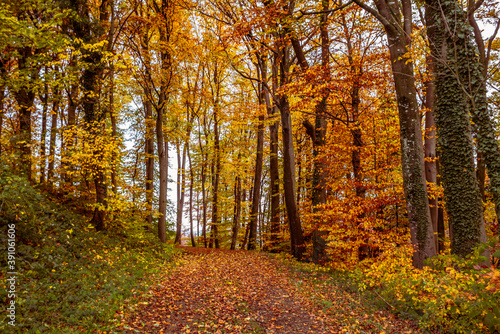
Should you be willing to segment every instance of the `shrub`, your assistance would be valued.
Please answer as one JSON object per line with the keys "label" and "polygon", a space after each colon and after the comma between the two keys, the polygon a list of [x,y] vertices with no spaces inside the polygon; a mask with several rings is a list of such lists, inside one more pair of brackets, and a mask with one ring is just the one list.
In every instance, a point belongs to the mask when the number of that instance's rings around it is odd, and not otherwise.
{"label": "shrub", "polygon": [[484,332],[488,330],[492,332],[500,330],[500,273],[493,267],[487,268],[477,265],[486,259],[478,255],[483,252],[485,245],[475,250],[474,254],[466,259],[462,259],[456,256],[448,254],[443,254],[429,260],[428,265],[421,270],[416,269],[411,266],[409,255],[397,248],[392,254],[385,254],[385,258],[378,261],[363,271],[359,270],[355,274],[359,287],[374,292],[397,312],[402,315],[418,320],[421,328],[427,330],[438,329],[454,333],[461,333]]}

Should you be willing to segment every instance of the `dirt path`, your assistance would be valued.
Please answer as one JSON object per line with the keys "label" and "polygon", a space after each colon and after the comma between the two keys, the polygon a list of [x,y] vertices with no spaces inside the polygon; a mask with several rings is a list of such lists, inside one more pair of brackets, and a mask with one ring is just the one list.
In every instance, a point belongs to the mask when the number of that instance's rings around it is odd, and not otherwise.
{"label": "dirt path", "polygon": [[[315,333],[410,333],[417,332],[409,324],[398,320],[389,314],[360,314],[355,300],[344,293],[339,293],[338,289],[330,289],[333,296],[325,296],[328,292],[318,290],[313,281],[319,278],[291,272],[280,265],[278,261],[263,254],[243,251],[212,250],[201,248],[181,247],[189,253],[184,256],[184,264],[171,271],[162,284],[154,287],[150,293],[152,297],[142,302],[139,310],[129,316],[128,325],[124,330],[131,333]],[[328,300],[325,306],[317,302],[316,292]]]}

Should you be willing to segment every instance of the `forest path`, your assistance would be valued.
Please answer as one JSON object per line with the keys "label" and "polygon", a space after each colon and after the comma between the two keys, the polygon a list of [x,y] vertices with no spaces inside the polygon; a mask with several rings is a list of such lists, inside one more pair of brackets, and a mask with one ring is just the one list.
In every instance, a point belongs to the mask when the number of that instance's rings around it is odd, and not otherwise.
{"label": "forest path", "polygon": [[397,319],[388,312],[375,312],[364,308],[357,295],[348,293],[340,289],[325,274],[315,273],[293,272],[277,260],[261,253],[186,247],[180,246],[187,252],[183,257],[183,264],[170,271],[161,284],[153,287],[147,299],[141,303],[139,309],[128,317],[125,332],[136,333],[313,333],[413,333],[417,331],[408,323]]}

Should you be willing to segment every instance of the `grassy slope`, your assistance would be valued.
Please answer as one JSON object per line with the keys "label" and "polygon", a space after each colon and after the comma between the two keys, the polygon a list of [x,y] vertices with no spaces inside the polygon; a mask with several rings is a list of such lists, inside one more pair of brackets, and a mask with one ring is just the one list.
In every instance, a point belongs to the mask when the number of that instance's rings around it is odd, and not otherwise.
{"label": "grassy slope", "polygon": [[[16,303],[17,309],[15,328],[7,324],[6,317],[0,324],[0,332],[71,333],[110,331],[119,324],[121,308],[135,296],[145,292],[154,280],[159,270],[168,266],[176,252],[171,245],[161,245],[151,232],[142,231],[142,227],[134,227],[133,220],[121,224],[120,228],[107,233],[97,232],[88,223],[87,219],[48,199],[39,191],[31,187],[24,180],[0,170],[0,254],[7,254],[7,224],[16,223],[16,267],[18,274]],[[7,297],[5,274],[8,270],[2,270],[1,274],[3,286],[0,290],[1,310],[5,316]],[[6,256],[1,255],[0,262],[2,268],[6,268]]]}

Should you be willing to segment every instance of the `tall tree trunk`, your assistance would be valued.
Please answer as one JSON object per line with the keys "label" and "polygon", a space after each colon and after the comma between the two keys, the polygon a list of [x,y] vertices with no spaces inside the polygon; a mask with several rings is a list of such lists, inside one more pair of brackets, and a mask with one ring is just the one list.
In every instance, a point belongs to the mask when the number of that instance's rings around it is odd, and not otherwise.
{"label": "tall tree trunk", "polygon": [[[425,83],[425,106],[426,110],[425,117],[425,168],[426,180],[428,183],[437,185],[437,175],[438,163],[436,151],[436,136],[434,116],[434,100],[435,88],[433,74],[434,74],[432,57],[427,54],[426,59],[427,70],[429,74],[429,78]],[[438,227],[439,209],[437,196],[428,197],[431,221],[435,235],[435,242],[436,252],[439,253],[441,249],[439,239],[444,236],[439,235]],[[428,35],[434,31],[428,28],[427,33]],[[429,19],[426,19],[428,25],[430,24]]]}
{"label": "tall tree trunk", "polygon": [[146,170],[146,182],[145,187],[146,193],[147,227],[150,230],[152,223],[153,204],[154,182],[154,143],[153,139],[154,133],[154,122],[152,112],[152,104],[150,100],[146,97],[144,102],[145,104],[145,115],[146,131],[145,136]]}
{"label": "tall tree trunk", "polygon": [[295,257],[300,260],[305,250],[303,235],[296,199],[295,172],[295,161],[293,140],[292,131],[292,123],[287,96],[282,96],[280,99],[280,107],[282,126],[283,150],[283,173],[285,200],[290,233],[292,252]]}
{"label": "tall tree trunk", "polygon": [[352,125],[351,132],[354,148],[354,149],[351,155],[351,161],[353,169],[354,178],[355,182],[355,193],[358,198],[364,198],[366,190],[363,184],[363,173],[361,157],[361,150],[364,146],[363,142],[362,137],[361,125],[359,121],[359,107],[361,102],[359,94],[359,86],[357,80],[354,81],[351,94],[352,114]]}
{"label": "tall tree trunk", "polygon": [[[279,122],[275,121],[269,125],[270,133],[270,155],[269,159],[270,185],[271,193],[270,214],[271,218],[270,219],[271,246],[270,247],[272,252],[276,252],[276,247],[279,241],[280,231],[280,202],[279,179],[278,144]],[[275,107],[269,108],[271,116],[274,118],[274,116],[277,112]]]}
{"label": "tall tree trunk", "polygon": [[204,162],[202,162],[201,178],[202,194],[202,211],[203,215],[202,228],[202,232],[204,247],[207,248],[206,228],[207,226],[207,209],[206,192],[205,188],[206,180],[206,167]]}
{"label": "tall tree trunk", "polygon": [[55,152],[56,141],[57,127],[57,121],[59,114],[60,95],[58,91],[53,92],[53,97],[51,117],[50,135],[49,144],[48,166],[47,175],[47,179],[48,187],[51,191],[53,189],[54,181]]}
{"label": "tall tree trunk", "polygon": [[[452,253],[465,256],[471,253],[481,240],[481,228],[484,224],[482,217],[482,203],[479,191],[475,170],[470,111],[478,117],[480,112],[473,107],[471,111],[468,105],[472,102],[468,97],[470,68],[476,65],[469,62],[474,59],[469,52],[475,52],[471,48],[469,27],[466,23],[466,15],[463,11],[460,4],[452,1],[446,1],[426,0],[426,10],[433,23],[430,43],[432,56],[435,60],[435,115],[440,153],[440,164],[444,188],[445,201],[449,219],[451,244]],[[486,131],[481,133],[481,125],[477,124],[479,129],[478,144],[488,142],[488,136],[494,136]],[[484,119],[477,119],[472,118],[485,126]]]}
{"label": "tall tree trunk", "polygon": [[[248,246],[248,250],[252,250],[256,249],[257,233],[257,227],[258,215],[261,197],[261,184],[263,164],[264,127],[264,122],[265,118],[263,114],[259,114],[258,118],[257,137],[257,150],[256,155],[254,180],[253,189],[253,194],[251,211],[249,225],[250,223]],[[265,105],[264,87],[262,83],[259,83],[259,94],[258,98],[260,108]],[[259,55],[259,65],[258,71],[260,72],[260,76],[262,77],[262,73],[265,69],[263,63],[263,61]]]}
{"label": "tall tree trunk", "polygon": [[0,156],[2,156],[3,150],[2,140],[3,130],[4,109],[5,87],[4,86],[0,86]]}
{"label": "tall tree trunk", "polygon": [[427,189],[425,177],[422,138],[419,109],[417,101],[413,68],[413,62],[407,61],[406,56],[409,46],[412,26],[411,15],[411,0],[401,0],[401,2],[381,0],[374,0],[377,9],[372,8],[359,0],[354,0],[358,5],[372,14],[383,24],[387,35],[392,69],[396,92],[400,126],[401,142],[401,155],[403,175],[403,183],[412,243],[414,248],[413,265],[417,268],[422,268],[425,259],[434,256],[436,252],[428,202]]}
{"label": "tall tree trunk", "polygon": [[241,249],[243,250],[245,249],[248,242],[249,233],[250,229],[250,225],[248,222],[246,225],[245,233],[243,241],[241,245]]}
{"label": "tall tree trunk", "polygon": [[[32,140],[31,133],[31,117],[33,109],[35,108],[34,101],[36,95],[34,91],[25,85],[12,92],[18,104],[19,112],[19,132],[16,144],[20,156],[18,168],[21,174],[27,178],[30,182],[32,181],[31,162],[31,144]],[[31,47],[22,47],[17,50],[19,54],[18,59],[18,67],[20,71],[28,70],[29,64],[28,66],[29,59],[33,54]]]}
{"label": "tall tree trunk", "polygon": [[180,149],[180,145],[178,142],[177,147],[177,159],[178,163],[177,180],[177,209],[176,230],[176,234],[175,243],[180,245],[182,236],[182,222],[184,209],[185,191],[185,180],[186,156],[187,144],[183,144],[182,155]]}
{"label": "tall tree trunk", "polygon": [[[113,150],[111,160],[112,160],[111,169],[111,176],[112,192],[113,196],[116,196],[117,188],[117,161],[118,163],[117,155],[118,147],[116,146],[118,141],[117,134],[117,127],[116,116],[114,108],[114,98],[115,76],[115,70],[114,65],[112,62],[110,66],[109,77],[110,82],[109,95],[109,111],[112,130],[112,141],[115,147]],[[114,54],[113,46],[114,42],[115,22],[114,0],[109,0],[110,14],[110,25],[108,35],[108,52]]]}
{"label": "tall tree trunk", "polygon": [[166,242],[166,214],[167,202],[168,180],[168,140],[165,138],[163,130],[164,116],[168,99],[167,94],[171,79],[172,71],[172,56],[169,49],[164,46],[170,41],[172,29],[172,23],[171,19],[175,10],[175,4],[168,0],[162,0],[160,9],[155,6],[158,11],[157,14],[161,15],[164,24],[160,26],[159,31],[159,44],[163,46],[160,53],[161,74],[158,104],[156,108],[157,113],[156,126],[157,147],[159,160],[160,178],[159,201],[159,208],[158,235],[161,242]]}
{"label": "tall tree trunk", "polygon": [[189,140],[186,144],[190,170],[190,196],[189,203],[190,201],[189,210],[190,232],[191,241],[191,245],[196,248],[196,243],[194,238],[193,221],[193,195],[194,177],[194,173],[189,146]]}
{"label": "tall tree trunk", "polygon": [[[219,248],[218,229],[219,220],[218,203],[218,197],[219,179],[220,175],[219,174],[219,170],[217,167],[218,163],[216,161],[212,163],[212,192],[213,190],[212,199],[212,211],[211,238],[214,242],[215,248]],[[219,158],[215,157],[213,158],[217,160]]]}
{"label": "tall tree trunk", "polygon": [[230,249],[235,251],[237,242],[237,238],[239,231],[240,220],[241,212],[241,178],[237,175],[235,179],[234,192],[235,203],[234,207],[233,222],[232,235]]}
{"label": "tall tree trunk", "polygon": [[196,204],[197,210],[196,208],[197,216],[196,215],[197,223],[197,235],[199,241],[200,233],[200,229],[201,215],[199,195],[199,191],[197,191],[196,194]]}
{"label": "tall tree trunk", "polygon": [[[270,119],[269,128],[270,135],[269,140],[269,162],[270,184],[271,197],[270,210],[270,251],[275,252],[277,251],[276,247],[279,241],[280,229],[280,216],[279,171],[278,149],[279,145],[278,141],[279,129],[279,122],[277,117],[279,113],[279,110],[277,106],[271,103],[270,94],[276,95],[278,83],[277,80],[279,73],[279,66],[276,54],[273,58],[271,69],[272,73],[272,83],[273,92],[266,90],[264,95],[268,113],[268,119]],[[262,71],[262,81],[267,83],[267,69]]]}
{"label": "tall tree trunk", "polygon": [[161,242],[166,242],[166,209],[167,199],[168,177],[168,169],[167,150],[163,132],[163,111],[164,101],[160,101],[160,107],[157,111],[156,128],[157,145],[159,165],[159,176],[160,180],[159,191],[159,214],[160,214],[158,222],[158,236]]}
{"label": "tall tree trunk", "polygon": [[40,184],[44,185],[45,181],[45,177],[46,157],[46,146],[47,124],[48,98],[48,86],[46,82],[44,85],[44,93],[41,98],[42,108],[42,121],[41,128],[40,149],[39,153],[40,157]]}
{"label": "tall tree trunk", "polygon": [[111,134],[114,147],[111,159],[112,160],[111,169],[111,178],[112,192],[113,196],[116,196],[117,188],[117,161],[118,163],[117,154],[118,149],[117,142],[118,144],[117,131],[117,126],[116,117],[114,109],[114,67],[112,66],[109,73],[110,79],[109,106],[110,105],[109,109],[112,132]]}
{"label": "tall tree trunk", "polygon": [[[65,154],[64,155],[68,158],[70,158],[74,151],[76,130],[75,128],[76,124],[76,112],[78,105],[78,97],[79,87],[78,83],[73,83],[67,95],[68,100],[67,115],[68,122],[67,127],[68,132],[64,135],[65,141],[64,150],[61,155]],[[72,164],[67,162],[65,158],[62,162],[62,177],[66,184],[70,186],[73,185],[71,173],[74,167]],[[75,60],[73,58],[70,62],[71,65],[74,65]],[[56,66],[56,72],[58,69]]]}
{"label": "tall tree trunk", "polygon": [[[477,129],[477,135],[476,133],[478,153],[477,174],[479,183],[479,187],[482,199],[484,200],[485,182],[486,166],[491,185],[490,190],[493,195],[496,210],[497,220],[500,221],[500,153],[499,144],[495,135],[495,128],[491,113],[488,109],[487,96],[487,74],[491,48],[500,27],[500,21],[498,21],[494,32],[488,41],[488,45],[485,47],[480,28],[475,19],[474,14],[484,2],[482,1],[469,1],[467,11],[468,20],[473,29],[476,45],[474,45],[470,39],[466,39],[467,47],[467,57],[464,64],[468,65],[469,73],[462,79],[466,86],[470,101],[472,119]],[[481,230],[485,230],[482,225]]]}
{"label": "tall tree trunk", "polygon": [[[205,248],[207,248],[206,228],[207,226],[207,209],[206,192],[205,188],[206,180],[206,166],[208,158],[204,152],[201,137],[201,131],[198,134],[198,142],[200,151],[202,156],[201,167],[201,181],[202,203],[202,229],[203,243]],[[204,132],[206,136],[206,123],[204,118],[203,126]]]}
{"label": "tall tree trunk", "polygon": [[[81,50],[83,54],[81,61],[86,65],[81,78],[82,98],[82,108],[84,113],[85,129],[88,135],[89,144],[95,149],[92,153],[96,162],[91,165],[96,194],[96,204],[91,222],[98,231],[106,229],[105,221],[107,202],[107,185],[105,172],[100,163],[103,158],[102,148],[95,147],[96,139],[100,136],[104,136],[105,118],[105,114],[100,107],[100,96],[101,86],[104,75],[105,64],[103,60],[103,50],[99,48],[88,50],[82,47]],[[76,2],[71,4],[77,7],[77,11],[83,22],[74,20],[75,36],[82,39],[83,43],[94,43],[98,39],[103,36],[104,29],[95,29],[102,28],[90,23],[92,21],[88,2]],[[99,8],[99,21],[101,24],[107,22],[109,18],[109,1],[107,0],[102,2]]]}
{"label": "tall tree trunk", "polygon": [[153,84],[151,72],[151,59],[149,49],[148,30],[147,28],[141,39],[141,50],[144,60],[145,81],[143,87],[145,97],[143,102],[145,111],[145,143],[146,165],[146,173],[145,188],[146,194],[147,226],[148,230],[152,225],[153,204],[154,184],[154,166],[155,162],[154,155],[154,129],[153,110],[152,99],[153,99],[151,86]]}
{"label": "tall tree trunk", "polygon": [[[312,203],[314,216],[313,243],[313,261],[318,262],[325,260],[326,254],[325,247],[326,243],[322,236],[326,233],[319,230],[324,223],[320,213],[320,205],[326,204],[326,178],[327,168],[324,157],[320,156],[324,148],[327,128],[327,122],[326,117],[328,92],[325,92],[321,100],[315,105],[315,119],[314,126],[307,121],[303,122],[307,133],[311,139],[313,146],[313,159],[312,194]],[[330,43],[328,31],[329,0],[320,0],[322,12],[320,16],[320,23],[319,23],[321,43],[321,63],[323,70],[323,76],[322,81],[327,81],[331,79],[329,66],[330,60]],[[303,70],[307,70],[309,66],[302,47],[296,38],[292,38],[291,42],[299,62]]]}
{"label": "tall tree trunk", "polygon": [[[88,65],[82,76],[82,84],[83,96],[82,101],[84,113],[84,118],[91,146],[94,146],[97,138],[103,134],[103,113],[99,106],[99,83],[103,73],[102,54],[98,51],[94,51],[85,58]],[[94,178],[94,182],[96,194],[96,205],[91,223],[95,226],[96,230],[100,231],[105,229],[105,212],[107,192],[107,186],[106,179],[103,168],[99,163],[102,159],[103,153],[101,148],[96,148],[93,152],[97,162],[92,165]]]}
{"label": "tall tree trunk", "polygon": [[[3,130],[3,124],[5,108],[4,103],[5,96],[6,86],[7,85],[3,84],[1,85],[0,86],[0,156],[2,156],[3,150],[2,140]],[[0,58],[0,80],[1,78],[4,83],[7,75],[3,59]]]}
{"label": "tall tree trunk", "polygon": [[[278,107],[280,111],[282,127],[283,153],[283,179],[285,202],[290,233],[291,250],[294,257],[301,260],[305,249],[303,234],[296,199],[295,160],[294,147],[292,131],[292,122],[288,97],[285,93],[281,93],[276,98]],[[290,67],[290,45],[280,40],[278,32],[283,32],[291,38],[294,50],[298,41],[294,38],[288,21],[293,12],[294,2],[283,4],[282,10],[287,14],[280,19],[279,25],[276,25],[275,41],[276,49],[274,49],[277,62],[275,66],[279,67],[279,71],[273,71],[273,86],[278,87],[282,87],[288,84],[288,78]],[[304,59],[302,59],[300,53],[296,54],[300,64],[304,64]]]}
{"label": "tall tree trunk", "polygon": [[219,220],[218,203],[218,199],[220,175],[220,168],[221,164],[220,157],[220,142],[219,133],[218,100],[218,93],[217,95],[214,110],[213,117],[214,123],[213,127],[214,131],[214,155],[212,163],[212,189],[213,193],[212,204],[212,236],[213,234],[215,248],[219,248],[218,228]]}

